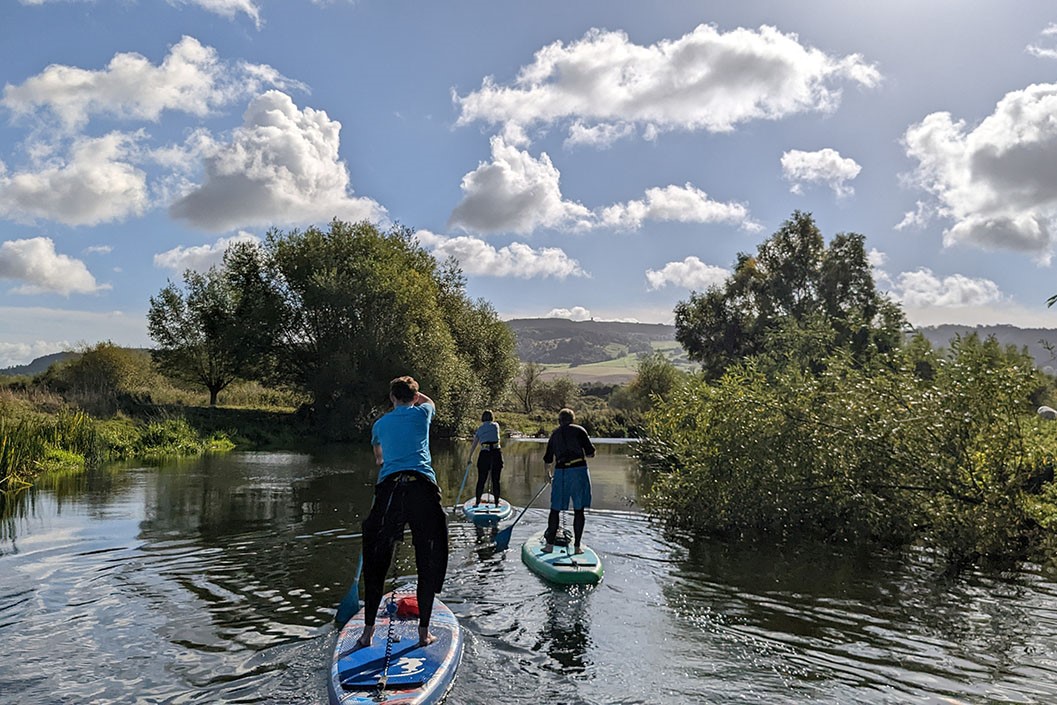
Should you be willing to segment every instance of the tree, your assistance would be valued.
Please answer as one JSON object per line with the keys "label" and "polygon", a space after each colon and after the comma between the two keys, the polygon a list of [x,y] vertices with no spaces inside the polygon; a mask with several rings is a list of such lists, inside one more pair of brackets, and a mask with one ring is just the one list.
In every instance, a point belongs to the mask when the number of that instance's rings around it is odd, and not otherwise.
{"label": "tree", "polygon": [[567,375],[558,375],[548,382],[542,381],[538,383],[536,397],[547,410],[558,411],[563,408],[573,408],[580,397],[580,387]]}
{"label": "tree", "polygon": [[434,258],[417,244],[412,230],[398,225],[384,231],[367,222],[351,224],[336,220],[326,229],[270,231],[257,258],[247,256],[228,262],[233,277],[261,290],[262,304],[254,307],[245,323],[267,333],[272,342],[268,379],[309,393],[325,434],[341,436],[366,428],[386,404],[389,380],[401,374],[412,374],[438,403],[442,425],[453,427],[466,406],[499,393],[506,386],[513,369],[513,339],[488,304],[468,301],[460,273],[452,262],[443,271]]}
{"label": "tree", "polygon": [[651,409],[657,400],[666,399],[674,387],[685,377],[662,351],[654,351],[639,356],[636,377],[611,395],[610,405],[623,411],[638,415]]}
{"label": "tree", "polygon": [[[151,297],[148,315],[148,331],[158,347],[151,352],[156,364],[166,376],[186,384],[204,387],[210,394],[210,406],[215,406],[220,392],[236,379],[249,377],[268,344],[267,338],[262,338],[259,329],[245,325],[249,307],[258,305],[253,295],[235,279],[229,276],[232,270],[212,268],[205,274],[189,270],[183,274],[184,291],[171,282],[155,297]],[[239,250],[240,255],[245,256],[245,250]]]}
{"label": "tree", "polygon": [[522,406],[525,413],[532,413],[541,382],[541,376],[544,370],[543,365],[533,362],[528,362],[523,364],[512,386],[512,391]]}
{"label": "tree", "polygon": [[810,215],[797,211],[771,237],[760,245],[756,255],[739,254],[734,270],[723,286],[714,286],[702,293],[693,292],[689,301],[680,302],[675,309],[676,337],[694,361],[700,362],[708,378],[716,380],[732,362],[749,356],[759,357],[771,368],[794,364],[816,373],[825,357],[837,349],[848,350],[857,361],[898,348],[905,320],[899,307],[879,294],[875,289],[861,234],[838,234],[828,247]]}

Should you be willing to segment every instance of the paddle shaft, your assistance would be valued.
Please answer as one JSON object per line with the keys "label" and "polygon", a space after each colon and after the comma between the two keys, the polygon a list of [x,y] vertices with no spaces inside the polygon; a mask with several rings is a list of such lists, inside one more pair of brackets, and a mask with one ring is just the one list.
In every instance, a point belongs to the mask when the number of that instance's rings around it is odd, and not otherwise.
{"label": "paddle shaft", "polygon": [[335,616],[335,622],[339,630],[354,616],[360,611],[359,588],[359,581],[363,566],[363,554],[361,549],[361,552],[355,573],[354,579],[347,593],[342,599]]}
{"label": "paddle shaft", "polygon": [[470,457],[468,459],[463,478],[457,494],[455,503],[453,506],[453,511],[457,511],[461,498],[461,494],[465,486],[472,463],[472,451]]}
{"label": "paddle shaft", "polygon": [[524,515],[529,507],[536,501],[550,483],[552,478],[548,477],[544,484],[532,499],[519,514],[512,524],[496,534],[495,543],[497,549],[504,550],[508,547],[513,528]]}

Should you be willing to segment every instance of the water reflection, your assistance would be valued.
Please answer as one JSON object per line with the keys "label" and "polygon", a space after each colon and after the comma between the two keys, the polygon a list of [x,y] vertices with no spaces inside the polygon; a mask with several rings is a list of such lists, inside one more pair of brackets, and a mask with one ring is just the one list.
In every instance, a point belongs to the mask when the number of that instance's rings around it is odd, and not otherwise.
{"label": "water reflection", "polygon": [[[646,482],[621,445],[601,445],[591,465],[595,502],[587,523],[588,542],[604,557],[607,575],[599,586],[562,588],[549,585],[521,565],[520,545],[546,524],[545,498],[526,511],[506,552],[494,551],[495,526],[478,527],[451,513],[451,561],[442,599],[457,613],[466,633],[467,651],[450,703],[582,703],[753,702],[786,703],[1006,702],[1057,702],[1057,583],[1037,565],[1001,575],[980,572],[944,579],[921,553],[882,555],[815,546],[719,543],[671,538],[637,509]],[[82,475],[54,478],[4,504],[0,522],[0,642],[12,658],[0,660],[0,703],[69,702],[235,702],[326,703],[325,667],[333,641],[332,610],[347,588],[360,550],[359,525],[368,510],[376,471],[369,447],[360,445],[291,453],[238,453],[146,466],[113,467]],[[505,443],[504,493],[519,512],[544,484],[541,442]],[[468,444],[434,445],[435,462],[446,503],[452,504],[466,465]],[[414,575],[410,544],[398,547],[396,574]]]}

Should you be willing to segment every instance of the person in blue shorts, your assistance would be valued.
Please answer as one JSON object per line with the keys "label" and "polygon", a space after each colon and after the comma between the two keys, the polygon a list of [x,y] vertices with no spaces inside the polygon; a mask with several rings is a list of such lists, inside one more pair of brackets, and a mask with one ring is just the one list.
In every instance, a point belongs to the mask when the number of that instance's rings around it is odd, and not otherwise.
{"label": "person in blue shorts", "polygon": [[[574,510],[574,553],[582,553],[581,542],[585,524],[585,509],[591,507],[591,482],[586,459],[595,456],[595,449],[584,427],[575,424],[575,414],[571,409],[563,408],[558,414],[559,426],[550,435],[544,457],[544,461],[548,476],[552,479],[550,510],[543,552],[551,553],[558,534],[560,511],[566,510],[571,502]],[[553,475],[550,468],[553,463]]]}
{"label": "person in blue shorts", "polygon": [[365,586],[364,629],[359,639],[360,646],[369,646],[373,637],[375,621],[383,594],[385,578],[393,559],[396,542],[402,538],[405,526],[410,525],[417,569],[417,597],[419,612],[419,644],[425,646],[437,640],[428,630],[436,593],[441,592],[448,562],[448,537],[446,513],[441,501],[441,494],[431,462],[429,443],[429,428],[436,412],[434,401],[419,391],[419,384],[410,375],[393,379],[390,384],[390,400],[394,408],[377,420],[372,427],[372,443],[376,464],[380,466],[371,510],[363,523],[363,570]]}
{"label": "person in blue shorts", "polygon": [[482,496],[487,480],[491,479],[494,503],[498,508],[500,497],[500,477],[503,466],[503,458],[500,441],[500,428],[498,423],[494,421],[494,416],[491,410],[487,410],[482,413],[482,422],[475,432],[470,452],[471,458],[475,449],[480,445],[481,449],[477,459],[478,477],[476,487],[476,505],[481,505]]}

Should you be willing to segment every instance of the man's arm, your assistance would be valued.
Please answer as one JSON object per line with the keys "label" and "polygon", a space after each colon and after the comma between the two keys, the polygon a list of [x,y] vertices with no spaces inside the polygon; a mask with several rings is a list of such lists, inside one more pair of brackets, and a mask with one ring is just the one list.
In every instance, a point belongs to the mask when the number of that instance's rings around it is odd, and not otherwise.
{"label": "man's arm", "polygon": [[373,449],[375,458],[376,465],[381,466],[383,463],[383,454],[381,445],[372,445]]}
{"label": "man's arm", "polygon": [[418,392],[414,401],[414,405],[419,405],[427,403],[435,407],[436,409],[436,403],[430,398],[426,395],[421,392]]}

